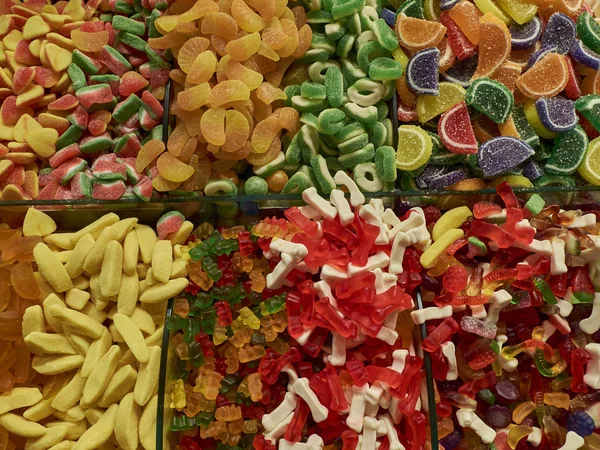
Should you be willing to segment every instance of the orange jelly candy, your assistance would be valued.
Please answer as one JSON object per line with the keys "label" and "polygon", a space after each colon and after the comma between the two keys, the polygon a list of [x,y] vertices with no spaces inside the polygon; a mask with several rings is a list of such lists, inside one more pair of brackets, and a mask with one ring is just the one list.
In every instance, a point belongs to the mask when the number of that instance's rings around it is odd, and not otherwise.
{"label": "orange jelly candy", "polygon": [[508,57],[511,50],[511,36],[504,22],[503,22],[491,13],[487,13],[480,19],[480,31],[479,56],[477,68],[471,80],[483,77],[487,77],[495,72],[497,68],[501,66]]}
{"label": "orange jelly candy", "polygon": [[516,82],[516,85],[522,93],[528,97],[536,99],[542,97],[551,97],[555,96],[563,90],[568,81],[568,67],[563,55],[556,53],[549,53],[540,60],[518,78]]}
{"label": "orange jelly candy", "polygon": [[402,46],[414,51],[436,46],[445,36],[446,28],[442,23],[409,17],[402,13],[398,17],[396,23],[396,31]]}
{"label": "orange jelly candy", "polygon": [[483,15],[476,5],[471,2],[466,0],[462,0],[453,7],[449,12],[450,17],[454,20],[461,30],[472,44],[477,45],[479,44],[480,34],[480,19]]}

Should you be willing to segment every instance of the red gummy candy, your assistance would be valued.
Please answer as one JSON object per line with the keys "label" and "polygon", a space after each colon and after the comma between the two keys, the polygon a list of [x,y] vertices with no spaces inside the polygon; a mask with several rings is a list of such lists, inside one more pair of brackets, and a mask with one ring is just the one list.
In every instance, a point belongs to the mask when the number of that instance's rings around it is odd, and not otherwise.
{"label": "red gummy candy", "polygon": [[468,273],[466,269],[462,266],[451,266],[445,272],[442,279],[442,283],[446,290],[453,293],[457,293],[461,291],[466,288],[468,280]]}

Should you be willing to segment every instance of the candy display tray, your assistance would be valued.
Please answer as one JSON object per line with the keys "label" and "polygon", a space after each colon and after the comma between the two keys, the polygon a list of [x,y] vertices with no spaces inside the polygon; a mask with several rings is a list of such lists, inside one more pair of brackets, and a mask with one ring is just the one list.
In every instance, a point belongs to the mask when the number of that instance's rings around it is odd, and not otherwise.
{"label": "candy display tray", "polygon": [[[196,226],[203,222],[218,224],[217,206],[234,202],[240,207],[241,216],[235,219],[235,224],[244,224],[268,216],[281,216],[284,208],[304,204],[300,196],[292,195],[276,197],[266,196],[209,197],[197,194],[187,196],[170,196],[145,203],[132,199],[113,201],[64,201],[60,200],[40,201],[0,201],[0,222],[13,225],[21,221],[28,207],[34,207],[44,211],[54,219],[61,231],[80,229],[108,212],[115,212],[122,218],[137,217],[141,223],[152,224],[167,211],[181,211]],[[382,198],[385,204],[400,213],[413,206],[437,205],[441,210],[463,205],[469,205],[482,200],[493,200],[495,192],[492,188],[476,191],[463,191],[423,192],[397,191],[373,194],[366,196],[372,198]],[[159,397],[165,400],[158,403],[157,428],[157,449],[172,449],[176,433],[170,433],[171,412],[170,403],[170,381],[173,376],[173,352],[169,345],[169,333],[165,326],[165,333],[163,337],[159,385]],[[543,197],[547,204],[556,203],[567,209],[579,208],[585,211],[600,210],[600,187],[563,188],[548,187],[544,188],[514,188],[517,195],[524,200],[535,193]],[[433,384],[429,355],[424,351],[427,387],[427,395],[422,397],[422,405],[429,415],[430,423],[436,423]],[[415,343],[425,337],[425,329],[415,328]],[[437,427],[431,427],[431,443],[437,443]],[[422,309],[420,294],[415,292],[415,306]],[[166,317],[172,314],[171,301],[166,312]],[[420,349],[417,344],[416,349],[420,356]]]}

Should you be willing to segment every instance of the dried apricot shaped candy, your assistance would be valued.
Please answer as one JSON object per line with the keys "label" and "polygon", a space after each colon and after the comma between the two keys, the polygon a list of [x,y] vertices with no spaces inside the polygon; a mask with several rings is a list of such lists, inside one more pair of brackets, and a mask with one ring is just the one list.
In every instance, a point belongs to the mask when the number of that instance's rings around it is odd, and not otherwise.
{"label": "dried apricot shaped candy", "polygon": [[509,56],[511,49],[511,36],[505,23],[491,13],[487,13],[480,19],[480,29],[479,56],[477,68],[472,78],[473,81],[478,78],[490,76],[500,67]]}
{"label": "dried apricot shaped candy", "polygon": [[516,84],[520,91],[528,97],[536,99],[542,97],[553,97],[562,91],[566,86],[569,77],[567,64],[563,56],[557,53],[549,53],[531,67],[517,79]]}
{"label": "dried apricot shaped candy", "polygon": [[396,32],[402,46],[414,51],[436,46],[443,38],[446,31],[446,27],[440,23],[406,16],[405,14],[401,13],[396,20]]}

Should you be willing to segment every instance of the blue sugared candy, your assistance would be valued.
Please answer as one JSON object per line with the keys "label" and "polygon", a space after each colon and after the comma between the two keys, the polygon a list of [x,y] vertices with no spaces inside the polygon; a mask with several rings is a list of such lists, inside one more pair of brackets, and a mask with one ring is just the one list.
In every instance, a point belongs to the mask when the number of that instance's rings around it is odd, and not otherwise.
{"label": "blue sugared candy", "polygon": [[474,54],[473,56],[462,60],[457,60],[446,72],[442,74],[447,81],[454,82],[466,88],[470,85],[470,81],[477,68],[478,62],[478,54]]}

